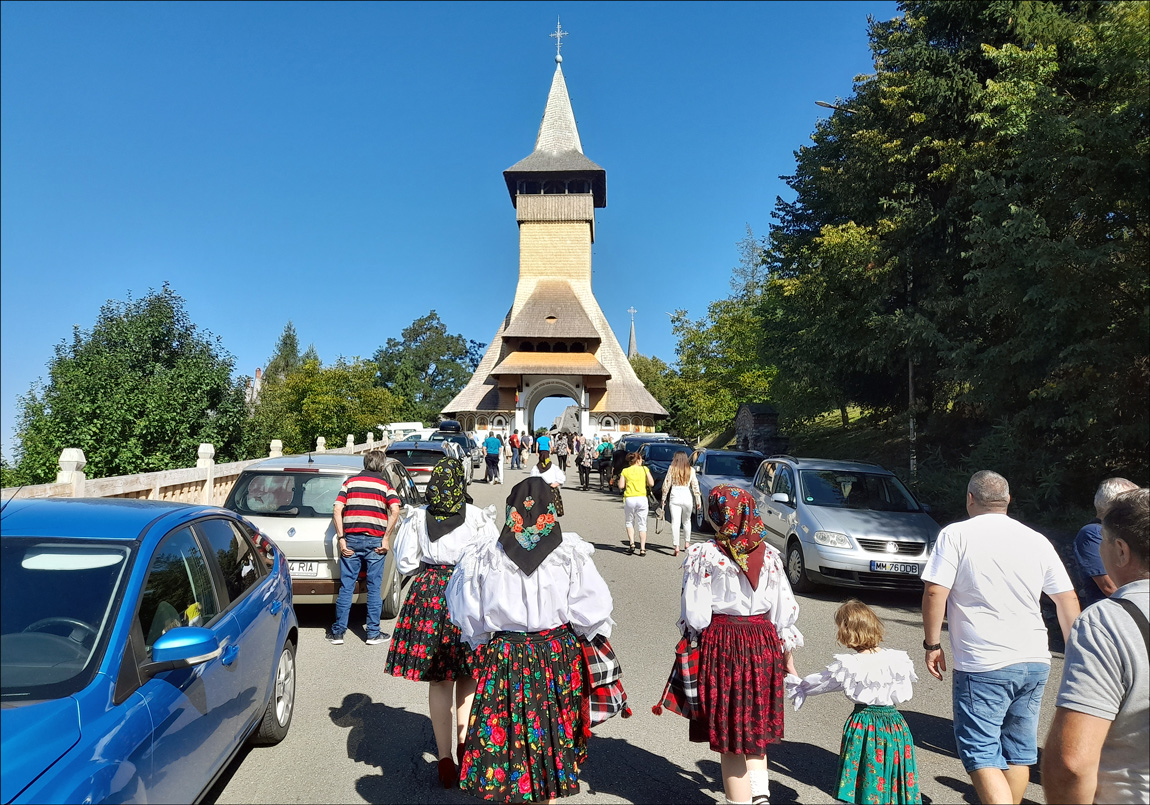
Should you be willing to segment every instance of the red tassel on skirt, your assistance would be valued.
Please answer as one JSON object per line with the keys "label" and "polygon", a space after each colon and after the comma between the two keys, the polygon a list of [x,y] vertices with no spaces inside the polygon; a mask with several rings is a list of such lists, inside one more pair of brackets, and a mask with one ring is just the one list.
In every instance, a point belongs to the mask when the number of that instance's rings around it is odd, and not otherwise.
{"label": "red tassel on skirt", "polygon": [[704,715],[690,721],[690,740],[708,743],[715,752],[751,755],[765,755],[768,745],[780,742],[783,738],[784,714],[783,702],[785,670],[785,653],[774,626],[765,615],[737,616],[714,614],[711,623],[700,635],[699,691]]}

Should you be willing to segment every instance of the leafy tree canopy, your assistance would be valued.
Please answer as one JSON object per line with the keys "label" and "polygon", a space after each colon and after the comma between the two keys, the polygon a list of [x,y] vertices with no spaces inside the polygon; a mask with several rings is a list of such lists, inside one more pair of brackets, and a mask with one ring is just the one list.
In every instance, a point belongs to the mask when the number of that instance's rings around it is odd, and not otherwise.
{"label": "leafy tree canopy", "polygon": [[485,344],[447,333],[447,328],[433,309],[403,330],[401,339],[392,338],[372,356],[377,368],[376,383],[403,400],[396,414],[400,419],[435,422],[443,408],[467,383],[482,358]]}
{"label": "leafy tree canopy", "polygon": [[200,442],[215,444],[217,460],[233,460],[239,452],[246,412],[241,388],[231,378],[234,360],[210,333],[203,332],[191,323],[182,299],[166,285],[142,298],[106,302],[91,330],[75,328],[71,342],[61,342],[48,365],[48,383],[37,382],[22,399],[17,431],[17,474],[23,483],[42,483],[54,480],[60,451],[69,447],[81,447],[87,459],[86,474],[92,478],[193,466]]}

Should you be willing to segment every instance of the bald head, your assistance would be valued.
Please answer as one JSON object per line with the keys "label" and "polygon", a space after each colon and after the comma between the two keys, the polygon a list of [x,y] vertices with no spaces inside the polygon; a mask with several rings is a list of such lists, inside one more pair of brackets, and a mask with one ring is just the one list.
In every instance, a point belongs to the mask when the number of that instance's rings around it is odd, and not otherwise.
{"label": "bald head", "polygon": [[971,515],[988,512],[1006,512],[1010,501],[1009,484],[1004,477],[994,471],[984,470],[975,473],[971,478],[968,484],[967,510]]}

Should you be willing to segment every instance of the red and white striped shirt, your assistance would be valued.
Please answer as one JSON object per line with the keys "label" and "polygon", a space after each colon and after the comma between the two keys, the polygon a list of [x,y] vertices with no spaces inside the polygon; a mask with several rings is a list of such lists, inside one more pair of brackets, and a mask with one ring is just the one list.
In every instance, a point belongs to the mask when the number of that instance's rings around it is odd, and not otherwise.
{"label": "red and white striped shirt", "polygon": [[335,503],[344,507],[342,516],[345,534],[381,537],[385,534],[388,521],[388,510],[391,505],[400,505],[401,501],[391,486],[380,474],[366,472],[350,478],[342,485]]}

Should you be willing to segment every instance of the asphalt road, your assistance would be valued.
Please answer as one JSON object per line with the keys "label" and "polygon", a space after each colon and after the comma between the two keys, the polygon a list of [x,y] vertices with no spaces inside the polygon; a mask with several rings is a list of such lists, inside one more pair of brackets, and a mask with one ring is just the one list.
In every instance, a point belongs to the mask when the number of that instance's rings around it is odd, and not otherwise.
{"label": "asphalt road", "polygon": [[[342,647],[329,646],[323,638],[335,607],[301,606],[296,710],[289,736],[277,747],[252,749],[239,756],[207,798],[210,803],[462,803],[475,801],[457,791],[444,791],[436,783],[434,742],[427,714],[427,686],[383,674],[387,645],[370,647],[362,643],[364,607],[353,608],[349,638]],[[592,803],[708,803],[724,801],[717,757],[706,745],[688,742],[686,721],[675,714],[652,715],[651,706],[659,698],[673,659],[681,584],[680,560],[672,558],[667,524],[655,535],[653,520],[647,557],[627,556],[620,496],[574,490],[568,482],[562,526],[596,545],[595,561],[613,593],[616,627],[611,641],[624,667],[624,683],[634,714],[629,720],[616,717],[595,728],[581,780],[581,794],[564,801]],[[978,802],[955,752],[951,723],[950,674],[941,683],[928,675],[922,662],[920,604],[918,595],[876,592],[859,594],[886,622],[886,646],[909,651],[920,677],[913,700],[901,708],[914,736],[924,803]],[[788,708],[785,740],[769,754],[772,803],[832,803],[842,726],[853,705],[839,693],[810,698],[798,714]],[[796,651],[796,663],[802,675],[821,670],[835,652],[833,610],[851,592],[828,588],[811,595],[798,596],[805,647]],[[498,504],[500,511],[511,484],[525,476],[519,471],[506,471],[507,486],[472,486],[477,505]],[[1049,728],[1063,656],[1056,652],[1042,710],[1040,742]],[[1035,768],[1025,802],[1045,802]]]}

